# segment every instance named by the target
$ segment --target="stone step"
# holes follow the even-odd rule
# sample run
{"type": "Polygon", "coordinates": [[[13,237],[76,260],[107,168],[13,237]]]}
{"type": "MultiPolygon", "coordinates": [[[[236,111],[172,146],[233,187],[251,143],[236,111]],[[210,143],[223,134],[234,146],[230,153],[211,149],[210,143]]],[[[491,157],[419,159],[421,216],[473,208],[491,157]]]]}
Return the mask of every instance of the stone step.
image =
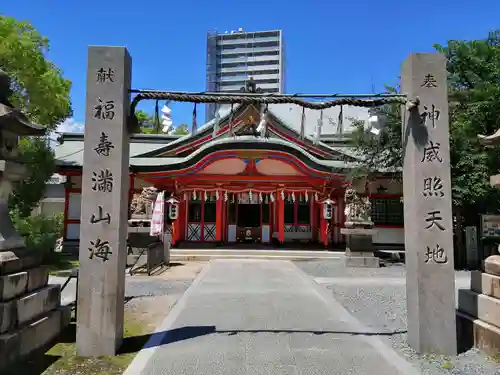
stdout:
{"type": "Polygon", "coordinates": [[[492,297],[500,299],[500,276],[484,273],[480,271],[471,271],[471,290],[472,290],[480,294],[484,294],[492,297]]]}
{"type": "Polygon", "coordinates": [[[465,289],[460,289],[458,292],[458,307],[459,311],[463,312],[482,321],[500,328],[500,299],[478,293],[474,291],[465,289]]]}
{"type": "Polygon", "coordinates": [[[44,314],[60,306],[60,290],[61,286],[58,284],[56,285],[50,285],[29,293],[18,298],[5,302],[0,302],[0,333],[4,333],[11,330],[44,314]]]}
{"type": "Polygon", "coordinates": [[[13,331],[6,333],[0,335],[0,354],[2,359],[0,362],[0,369],[6,368],[9,365],[27,355],[33,351],[44,346],[54,339],[61,332],[63,328],[69,325],[71,317],[71,309],[68,307],[60,307],[46,313],[34,321],[24,325],[13,331]]]}
{"type": "Polygon", "coordinates": [[[254,250],[244,249],[198,249],[194,250],[190,249],[172,249],[170,255],[170,261],[195,260],[228,259],[268,259],[291,260],[325,259],[337,260],[344,258],[344,252],[313,251],[287,250],[264,250],[258,249],[254,250]]]}
{"type": "Polygon", "coordinates": [[[473,346],[483,351],[490,356],[497,356],[500,351],[500,328],[497,327],[474,317],[470,315],[459,311],[457,314],[458,342],[460,347],[459,349],[461,352],[469,349],[473,346]]]}
{"type": "Polygon", "coordinates": [[[43,287],[43,286],[47,285],[49,272],[47,267],[38,267],[30,270],[0,276],[0,301],[6,301],[43,287]]]}

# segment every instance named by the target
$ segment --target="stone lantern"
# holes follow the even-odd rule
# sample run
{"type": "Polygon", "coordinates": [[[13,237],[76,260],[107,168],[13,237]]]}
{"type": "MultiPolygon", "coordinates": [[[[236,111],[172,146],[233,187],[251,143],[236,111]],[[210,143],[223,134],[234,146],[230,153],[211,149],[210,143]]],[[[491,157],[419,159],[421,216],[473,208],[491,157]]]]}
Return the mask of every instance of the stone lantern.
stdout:
{"type": "Polygon", "coordinates": [[[340,232],[345,235],[346,243],[346,266],[376,268],[380,266],[379,258],[374,255],[373,237],[374,233],[374,225],[371,219],[371,205],[368,197],[362,197],[352,188],[347,188],[345,192],[345,212],[344,212],[346,220],[340,232]]]}
{"type": "Polygon", "coordinates": [[[46,134],[44,128],[31,124],[22,112],[12,106],[8,99],[11,94],[9,78],[6,73],[0,70],[0,355],[1,359],[0,370],[48,342],[58,335],[64,325],[69,323],[69,310],[60,307],[60,285],[48,285],[48,269],[41,266],[41,255],[26,247],[23,239],[14,228],[9,215],[8,202],[13,186],[24,178],[26,169],[19,159],[18,145],[20,136],[37,136],[46,134]]]}
{"type": "MultiPolygon", "coordinates": [[[[458,307],[457,320],[463,336],[461,340],[467,349],[472,345],[484,351],[491,356],[497,356],[500,351],[500,314],[497,313],[500,311],[500,255],[492,255],[484,260],[484,272],[480,271],[472,271],[470,289],[460,289],[458,295],[458,307]]],[[[486,146],[500,146],[500,129],[493,134],[488,136],[480,135],[478,137],[481,143],[486,146]]],[[[500,174],[490,176],[490,183],[493,187],[500,188],[500,174]]]]}

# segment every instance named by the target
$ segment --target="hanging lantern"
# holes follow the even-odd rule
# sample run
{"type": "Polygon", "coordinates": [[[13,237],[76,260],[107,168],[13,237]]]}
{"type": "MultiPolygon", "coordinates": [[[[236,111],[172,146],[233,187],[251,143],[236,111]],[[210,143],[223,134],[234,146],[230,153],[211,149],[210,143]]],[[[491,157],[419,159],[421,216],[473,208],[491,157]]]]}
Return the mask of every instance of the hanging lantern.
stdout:
{"type": "Polygon", "coordinates": [[[168,203],[169,207],[168,211],[169,219],[174,220],[176,220],[178,217],[178,208],[179,202],[176,198],[172,197],[166,201],[168,203]]]}
{"type": "Polygon", "coordinates": [[[224,201],[227,202],[228,200],[228,195],[227,191],[224,191],[224,201]]]}
{"type": "Polygon", "coordinates": [[[323,215],[324,219],[329,220],[331,220],[333,216],[333,201],[329,199],[327,199],[327,200],[323,202],[323,215]]]}

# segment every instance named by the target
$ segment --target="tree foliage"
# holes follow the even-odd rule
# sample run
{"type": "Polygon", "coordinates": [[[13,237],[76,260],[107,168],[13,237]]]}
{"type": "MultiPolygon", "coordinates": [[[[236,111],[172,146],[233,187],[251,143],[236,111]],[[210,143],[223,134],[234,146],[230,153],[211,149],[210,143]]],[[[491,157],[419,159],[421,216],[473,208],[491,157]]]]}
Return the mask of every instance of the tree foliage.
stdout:
{"type": "MultiPolygon", "coordinates": [[[[9,98],[13,105],[23,111],[31,121],[52,130],[72,114],[71,103],[69,95],[72,82],[62,77],[62,72],[45,57],[49,47],[48,39],[41,36],[28,22],[19,22],[12,18],[0,15],[0,68],[6,72],[12,80],[13,95],[9,98]]],[[[25,162],[27,171],[25,179],[15,187],[10,203],[11,216],[16,227],[25,238],[28,246],[37,250],[52,249],[56,237],[60,236],[61,222],[60,218],[52,217],[48,218],[40,216],[35,218],[30,217],[32,210],[44,196],[46,183],[54,172],[55,168],[53,152],[44,138],[25,137],[20,142],[19,148],[21,160],[25,162]]]]}
{"type": "MultiPolygon", "coordinates": [[[[500,172],[500,150],[496,148],[486,149],[478,143],[477,134],[491,134],[500,127],[500,31],[493,31],[486,39],[469,41],[453,40],[449,41],[446,46],[435,45],[436,50],[447,57],[450,109],[450,141],[452,188],[454,206],[460,208],[473,216],[479,212],[496,210],[500,207],[498,190],[490,187],[489,176],[500,172]]],[[[380,109],[386,116],[387,122],[380,137],[375,137],[358,122],[353,133],[355,151],[364,156],[360,173],[369,174],[381,169],[394,169],[402,166],[402,151],[400,105],[389,105],[380,109]]],[[[387,92],[393,93],[400,90],[388,86],[387,92]]]]}
{"type": "Polygon", "coordinates": [[[185,135],[189,134],[188,124],[182,124],[174,128],[173,134],[180,135],[185,135]]]}
{"type": "Polygon", "coordinates": [[[11,209],[17,212],[21,217],[25,217],[29,216],[38,203],[44,197],[47,182],[55,172],[55,161],[53,152],[43,138],[25,138],[20,141],[21,160],[26,164],[27,176],[14,190],[10,200],[11,209]]]}
{"type": "Polygon", "coordinates": [[[13,105],[23,110],[33,122],[52,129],[67,118],[72,115],[71,103],[69,95],[71,82],[63,77],[61,71],[45,57],[49,47],[49,42],[47,38],[41,36],[30,23],[17,21],[13,18],[0,15],[0,68],[7,72],[12,80],[13,94],[11,98],[13,105]]]}

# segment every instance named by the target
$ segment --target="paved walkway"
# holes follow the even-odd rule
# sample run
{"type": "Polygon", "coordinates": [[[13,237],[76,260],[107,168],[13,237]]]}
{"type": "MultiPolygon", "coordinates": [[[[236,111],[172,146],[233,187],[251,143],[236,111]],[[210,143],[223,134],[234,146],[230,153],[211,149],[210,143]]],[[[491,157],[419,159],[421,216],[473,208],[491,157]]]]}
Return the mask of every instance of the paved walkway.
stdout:
{"type": "Polygon", "coordinates": [[[157,333],[139,354],[124,375],[204,374],[208,375],[223,374],[231,375],[246,374],[305,374],[351,374],[418,375],[418,371],[389,347],[381,336],[363,326],[323,289],[291,262],[286,261],[234,260],[214,260],[204,269],[184,296],[171,311],[157,333]]]}

